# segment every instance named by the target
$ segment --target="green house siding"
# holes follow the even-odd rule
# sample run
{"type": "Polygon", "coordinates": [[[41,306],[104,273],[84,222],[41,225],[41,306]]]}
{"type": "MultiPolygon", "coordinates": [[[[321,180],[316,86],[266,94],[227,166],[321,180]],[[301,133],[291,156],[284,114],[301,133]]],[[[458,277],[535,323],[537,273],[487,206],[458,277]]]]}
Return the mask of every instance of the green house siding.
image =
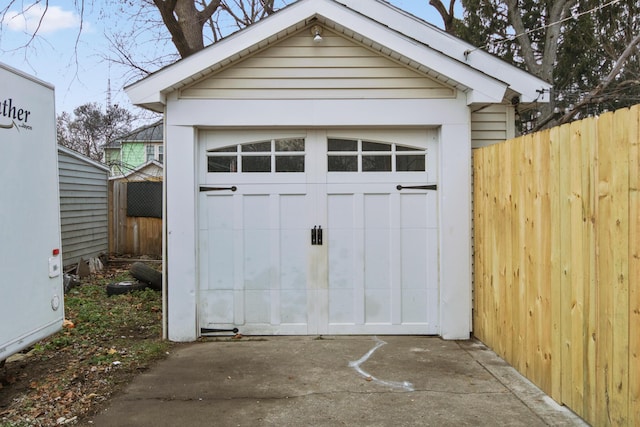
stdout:
{"type": "Polygon", "coordinates": [[[146,162],[146,148],[147,143],[141,142],[123,142],[121,149],[121,160],[123,169],[122,173],[127,173],[141,165],[146,162]]]}
{"type": "Polygon", "coordinates": [[[152,160],[163,163],[163,122],[159,121],[150,125],[139,128],[128,134],[113,140],[104,146],[105,160],[111,168],[111,175],[116,176],[125,175],[129,173],[152,160]]]}

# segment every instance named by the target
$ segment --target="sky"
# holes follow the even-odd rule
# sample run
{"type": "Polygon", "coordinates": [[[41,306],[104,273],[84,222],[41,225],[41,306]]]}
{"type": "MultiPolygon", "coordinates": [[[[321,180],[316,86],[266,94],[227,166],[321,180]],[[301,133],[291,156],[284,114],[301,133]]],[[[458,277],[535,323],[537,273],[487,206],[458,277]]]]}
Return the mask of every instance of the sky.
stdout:
{"type": "MultiPolygon", "coordinates": [[[[131,70],[108,61],[115,54],[107,36],[131,31],[132,23],[122,19],[116,19],[109,9],[111,3],[98,0],[86,1],[82,19],[73,2],[66,0],[49,0],[47,12],[41,22],[42,6],[25,0],[16,3],[6,14],[0,28],[0,61],[23,72],[27,73],[53,85],[55,89],[57,115],[64,111],[72,113],[74,108],[92,101],[106,107],[109,93],[112,102],[130,110],[136,114],[141,111],[133,106],[124,92],[123,87],[136,81],[137,77],[132,76],[131,70]],[[38,36],[30,43],[28,48],[24,48],[39,23],[38,36]],[[23,4],[28,12],[21,14],[17,13],[23,4]]],[[[442,20],[432,7],[428,5],[428,0],[390,0],[390,3],[442,28],[442,20]]],[[[148,54],[149,47],[139,46],[136,52],[141,55],[148,54]]],[[[167,51],[176,52],[171,44],[167,51]]],[[[0,14],[3,7],[0,0],[0,14]]]]}

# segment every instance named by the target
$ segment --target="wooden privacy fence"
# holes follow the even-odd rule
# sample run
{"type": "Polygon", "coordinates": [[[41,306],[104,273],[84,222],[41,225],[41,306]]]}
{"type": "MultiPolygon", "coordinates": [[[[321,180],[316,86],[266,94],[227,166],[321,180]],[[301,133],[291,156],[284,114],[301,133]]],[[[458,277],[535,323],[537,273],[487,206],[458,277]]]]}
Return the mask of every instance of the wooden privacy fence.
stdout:
{"type": "Polygon", "coordinates": [[[566,405],[592,425],[640,425],[640,193],[640,105],[479,149],[474,152],[474,222],[475,254],[474,334],[503,358],[557,401],[566,405]]]}
{"type": "Polygon", "coordinates": [[[133,216],[128,214],[128,201],[129,197],[128,186],[129,180],[109,180],[109,253],[116,255],[152,256],[159,257],[162,253],[162,218],[142,216],[133,216]]]}

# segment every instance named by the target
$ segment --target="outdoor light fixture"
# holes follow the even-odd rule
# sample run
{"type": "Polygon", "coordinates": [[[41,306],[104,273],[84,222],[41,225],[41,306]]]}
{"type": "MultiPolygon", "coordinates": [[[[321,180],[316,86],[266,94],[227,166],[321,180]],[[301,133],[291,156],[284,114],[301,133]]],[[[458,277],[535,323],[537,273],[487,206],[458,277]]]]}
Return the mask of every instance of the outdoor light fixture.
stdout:
{"type": "Polygon", "coordinates": [[[311,33],[313,36],[313,42],[317,44],[321,43],[323,40],[322,35],[321,37],[322,32],[322,28],[318,25],[314,25],[311,29],[311,33]]]}

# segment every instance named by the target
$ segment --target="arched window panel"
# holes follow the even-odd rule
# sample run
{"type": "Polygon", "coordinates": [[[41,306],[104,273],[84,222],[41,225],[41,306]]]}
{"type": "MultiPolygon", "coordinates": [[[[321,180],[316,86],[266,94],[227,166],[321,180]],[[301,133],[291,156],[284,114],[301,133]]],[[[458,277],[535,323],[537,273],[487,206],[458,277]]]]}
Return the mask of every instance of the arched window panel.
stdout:
{"type": "Polygon", "coordinates": [[[207,150],[207,173],[234,173],[238,172],[251,173],[282,173],[305,172],[305,138],[284,138],[265,141],[258,141],[207,150]]]}
{"type": "Polygon", "coordinates": [[[328,138],[328,172],[426,172],[426,149],[413,147],[390,142],[372,141],[355,139],[335,138],[328,138]]]}

